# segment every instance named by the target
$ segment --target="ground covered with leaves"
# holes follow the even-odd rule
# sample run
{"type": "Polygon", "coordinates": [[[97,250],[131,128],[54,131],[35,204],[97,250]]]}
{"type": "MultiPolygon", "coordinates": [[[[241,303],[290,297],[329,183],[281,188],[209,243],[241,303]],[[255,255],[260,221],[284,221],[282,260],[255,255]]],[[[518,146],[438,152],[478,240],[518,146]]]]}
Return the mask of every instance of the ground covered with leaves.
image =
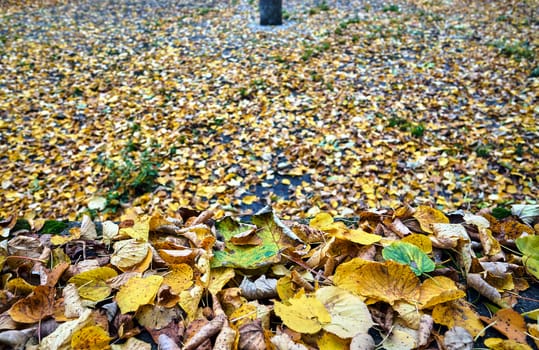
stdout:
{"type": "Polygon", "coordinates": [[[0,167],[1,171],[0,214],[6,216],[15,211],[28,217],[74,218],[89,210],[105,210],[112,219],[124,206],[158,207],[172,215],[179,207],[219,208],[218,216],[237,211],[245,215],[270,203],[285,217],[310,217],[321,209],[337,215],[349,215],[364,207],[394,207],[402,201],[435,204],[447,209],[480,208],[491,205],[534,200],[538,189],[537,75],[538,26],[536,1],[416,1],[387,3],[349,2],[285,2],[285,25],[272,29],[258,27],[256,2],[217,3],[155,0],[151,1],[102,1],[44,2],[42,6],[5,5],[0,20],[0,167]]]}
{"type": "Polygon", "coordinates": [[[0,208],[2,287],[0,294],[0,345],[5,348],[76,349],[207,349],[409,349],[416,348],[471,349],[474,345],[494,349],[529,349],[539,337],[537,292],[539,213],[538,52],[539,42],[538,4],[534,1],[284,1],[284,26],[260,28],[255,1],[47,1],[0,1],[0,208]],[[250,222],[238,220],[248,214],[250,222]]]}

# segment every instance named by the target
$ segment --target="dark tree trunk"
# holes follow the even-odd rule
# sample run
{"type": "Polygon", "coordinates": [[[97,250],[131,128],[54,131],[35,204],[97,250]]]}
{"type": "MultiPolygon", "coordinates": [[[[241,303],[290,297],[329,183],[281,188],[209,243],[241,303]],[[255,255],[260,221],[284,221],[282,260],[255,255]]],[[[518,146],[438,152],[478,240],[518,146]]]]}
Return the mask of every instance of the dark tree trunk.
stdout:
{"type": "Polygon", "coordinates": [[[282,0],[259,0],[260,25],[282,25],[282,0]]]}

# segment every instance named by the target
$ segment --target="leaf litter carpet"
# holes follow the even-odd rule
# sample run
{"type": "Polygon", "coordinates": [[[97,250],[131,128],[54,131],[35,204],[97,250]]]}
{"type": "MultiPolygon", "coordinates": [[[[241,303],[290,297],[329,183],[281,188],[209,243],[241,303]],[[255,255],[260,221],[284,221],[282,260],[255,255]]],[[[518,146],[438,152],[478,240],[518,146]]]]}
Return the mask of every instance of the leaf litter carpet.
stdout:
{"type": "Polygon", "coordinates": [[[399,202],[428,203],[449,209],[482,207],[510,202],[534,201],[538,190],[538,132],[537,3],[530,1],[414,1],[383,4],[364,2],[284,2],[285,26],[272,28],[258,27],[256,3],[157,1],[91,1],[27,3],[5,3],[0,21],[0,214],[5,216],[14,211],[30,217],[75,217],[85,210],[90,199],[111,193],[115,183],[108,180],[111,164],[125,164],[128,150],[135,167],[147,157],[159,167],[152,191],[137,191],[122,199],[124,206],[158,207],[172,213],[180,207],[219,208],[221,213],[248,214],[269,203],[285,217],[307,217],[320,210],[347,216],[364,207],[395,207],[399,202]]]}

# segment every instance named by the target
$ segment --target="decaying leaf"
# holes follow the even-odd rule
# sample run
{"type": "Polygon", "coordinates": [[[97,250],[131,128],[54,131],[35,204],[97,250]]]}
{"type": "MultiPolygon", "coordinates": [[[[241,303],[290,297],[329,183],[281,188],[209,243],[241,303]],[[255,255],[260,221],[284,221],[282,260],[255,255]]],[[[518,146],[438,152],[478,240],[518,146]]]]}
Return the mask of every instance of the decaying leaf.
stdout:
{"type": "Polygon", "coordinates": [[[240,349],[250,350],[254,350],[258,349],[267,348],[266,339],[264,332],[264,329],[260,320],[255,320],[248,322],[244,323],[240,326],[238,330],[239,334],[239,342],[238,344],[240,349]]]}
{"type": "Polygon", "coordinates": [[[285,333],[281,333],[281,334],[276,335],[271,338],[271,342],[276,349],[279,350],[308,350],[308,349],[305,345],[296,343],[291,339],[289,335],[285,333]]]}
{"type": "Polygon", "coordinates": [[[353,337],[351,341],[349,349],[352,350],[374,350],[376,345],[371,335],[369,334],[360,333],[353,337]]]}
{"type": "Polygon", "coordinates": [[[55,291],[53,287],[43,286],[37,286],[30,295],[16,302],[9,310],[9,314],[14,321],[22,323],[33,323],[38,322],[51,315],[54,313],[55,297],[55,291]]]}
{"type": "Polygon", "coordinates": [[[457,326],[463,328],[474,337],[481,333],[485,329],[479,318],[479,316],[462,298],[457,300],[448,302],[434,306],[432,313],[433,322],[452,328],[457,326]]]}
{"type": "Polygon", "coordinates": [[[277,279],[267,279],[265,275],[263,275],[257,279],[253,282],[246,278],[243,279],[240,285],[242,291],[242,295],[246,298],[250,300],[257,299],[269,299],[277,296],[277,279]]]}
{"type": "Polygon", "coordinates": [[[427,233],[433,233],[432,224],[445,224],[449,223],[449,219],[440,211],[429,206],[421,205],[415,211],[413,217],[418,220],[422,230],[427,233]]]}
{"type": "Polygon", "coordinates": [[[149,244],[147,242],[139,241],[132,239],[125,240],[119,241],[113,244],[114,251],[111,257],[111,263],[123,271],[127,271],[137,269],[138,265],[147,260],[148,255],[150,255],[148,266],[151,261],[151,252],[149,244]]]}
{"type": "Polygon", "coordinates": [[[493,302],[503,307],[508,307],[507,303],[502,299],[501,295],[496,288],[490,285],[482,278],[480,274],[468,274],[467,281],[468,285],[478,291],[479,293],[493,302]]]}
{"type": "Polygon", "coordinates": [[[456,326],[451,328],[445,333],[444,338],[444,346],[449,350],[470,350],[473,348],[474,342],[472,335],[463,327],[456,326]]]}
{"type": "Polygon", "coordinates": [[[93,325],[82,328],[78,330],[73,333],[71,341],[71,345],[72,349],[77,350],[105,350],[110,349],[109,343],[111,339],[106,331],[101,327],[97,325],[93,325]]]}
{"type": "Polygon", "coordinates": [[[518,343],[526,343],[526,323],[523,317],[517,312],[512,309],[507,308],[505,309],[501,309],[495,313],[492,318],[485,317],[481,317],[481,319],[490,324],[494,328],[507,337],[508,339],[513,340],[518,343]]]}

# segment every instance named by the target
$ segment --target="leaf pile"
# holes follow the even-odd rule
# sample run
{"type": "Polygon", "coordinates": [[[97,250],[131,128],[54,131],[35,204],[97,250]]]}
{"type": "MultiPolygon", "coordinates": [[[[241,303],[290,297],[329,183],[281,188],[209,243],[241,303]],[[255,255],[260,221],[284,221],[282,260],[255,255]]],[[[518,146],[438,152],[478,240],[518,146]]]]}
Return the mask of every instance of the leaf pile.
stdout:
{"type": "Polygon", "coordinates": [[[373,1],[285,1],[285,25],[276,29],[258,27],[256,2],[243,0],[227,2],[154,0],[150,1],[94,0],[61,2],[1,2],[0,25],[0,215],[73,219],[101,211],[104,218],[119,218],[122,207],[160,208],[170,216],[180,207],[217,208],[217,217],[238,211],[244,215],[270,203],[285,217],[309,217],[320,211],[345,216],[366,207],[396,207],[402,200],[422,204],[431,202],[448,209],[484,207],[514,201],[533,201],[538,191],[538,41],[537,2],[528,0],[492,1],[396,1],[392,3],[373,1]]]}
{"type": "Polygon", "coordinates": [[[216,221],[211,211],[199,212],[183,209],[170,218],[158,212],[148,215],[128,209],[118,224],[108,220],[96,226],[86,215],[79,226],[54,233],[44,233],[45,222],[41,220],[20,221],[15,218],[1,222],[3,239],[0,257],[2,278],[0,313],[0,344],[18,349],[150,349],[155,344],[164,349],[373,349],[378,345],[389,350],[425,348],[470,349],[479,338],[490,349],[529,349],[539,333],[537,326],[539,308],[516,311],[520,293],[539,277],[537,250],[539,243],[539,205],[514,205],[510,216],[498,221],[488,209],[477,214],[461,211],[446,214],[432,207],[403,205],[394,210],[384,209],[360,211],[354,224],[321,212],[306,224],[282,220],[269,208],[254,215],[250,225],[228,216],[216,221]],[[491,316],[479,315],[475,306],[488,307],[491,316]],[[488,328],[495,328],[497,336],[484,336],[488,328]]]}

